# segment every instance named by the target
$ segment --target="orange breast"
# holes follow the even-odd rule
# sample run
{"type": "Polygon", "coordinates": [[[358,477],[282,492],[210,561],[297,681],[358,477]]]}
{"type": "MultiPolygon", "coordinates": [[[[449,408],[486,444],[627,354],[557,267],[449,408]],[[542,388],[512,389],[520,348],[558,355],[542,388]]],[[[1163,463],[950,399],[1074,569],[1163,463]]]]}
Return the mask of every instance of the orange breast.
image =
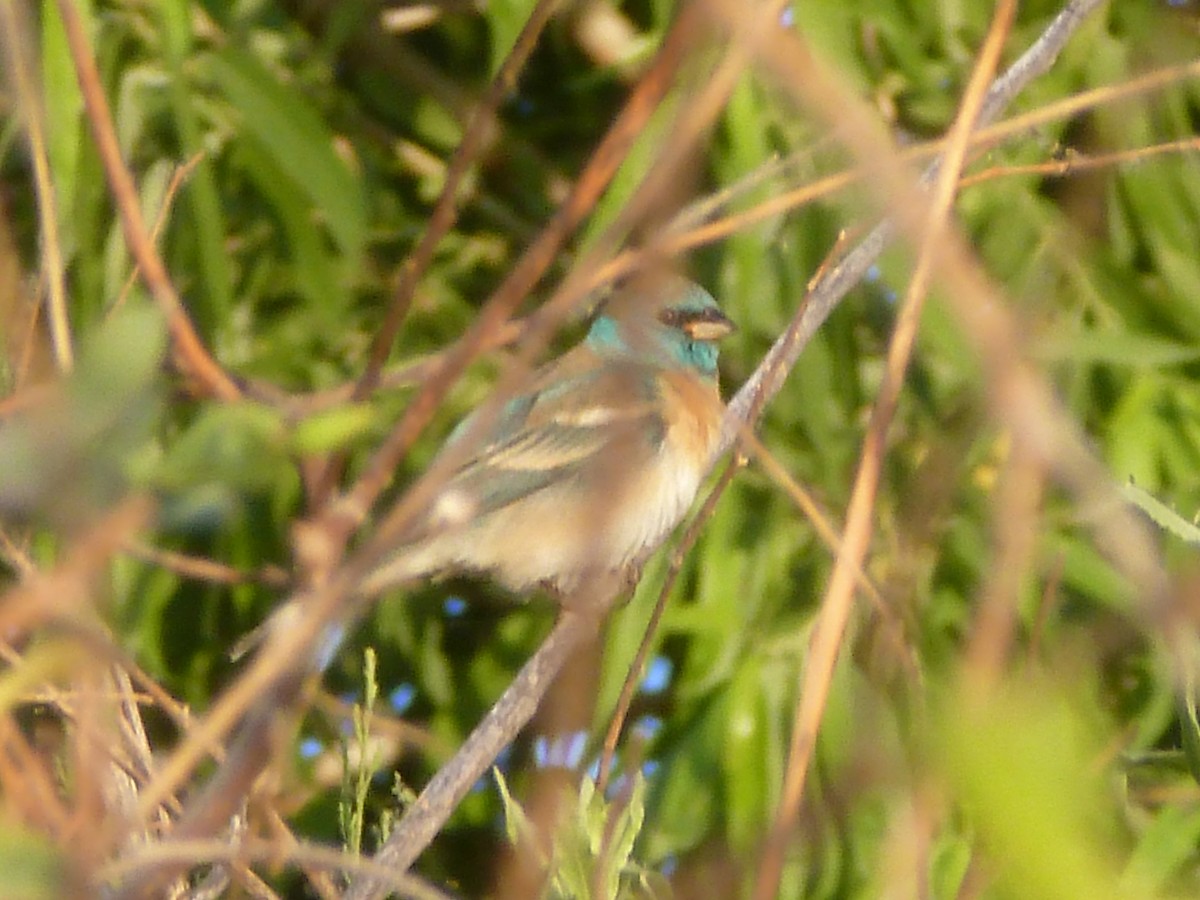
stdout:
{"type": "Polygon", "coordinates": [[[663,405],[667,427],[667,442],[673,450],[699,467],[704,466],[715,449],[719,438],[723,408],[715,382],[706,382],[684,372],[667,372],[662,375],[660,384],[663,392],[663,405]]]}

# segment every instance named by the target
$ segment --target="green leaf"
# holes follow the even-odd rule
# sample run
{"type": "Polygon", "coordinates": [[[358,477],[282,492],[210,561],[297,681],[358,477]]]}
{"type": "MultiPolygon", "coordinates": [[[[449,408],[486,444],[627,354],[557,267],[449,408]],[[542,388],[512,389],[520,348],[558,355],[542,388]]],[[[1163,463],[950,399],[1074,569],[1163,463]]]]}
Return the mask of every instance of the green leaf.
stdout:
{"type": "Polygon", "coordinates": [[[1086,331],[1071,335],[1053,334],[1039,338],[1034,345],[1034,353],[1040,359],[1050,362],[1068,361],[1086,363],[1103,363],[1141,368],[1159,368],[1183,364],[1200,359],[1200,348],[1193,344],[1123,331],[1086,331]]]}
{"type": "Polygon", "coordinates": [[[1200,808],[1166,806],[1157,811],[1148,826],[1142,833],[1121,878],[1121,885],[1131,896],[1148,896],[1169,887],[1169,880],[1193,861],[1200,838],[1200,808]]]}
{"type": "Polygon", "coordinates": [[[1121,493],[1124,498],[1143,512],[1162,529],[1193,545],[1200,545],[1200,528],[1190,521],[1184,518],[1156,498],[1133,483],[1127,483],[1121,487],[1121,493]]]}
{"type": "Polygon", "coordinates": [[[206,146],[196,108],[197,89],[185,64],[193,50],[192,5],[184,0],[165,0],[155,6],[159,19],[167,69],[170,74],[170,103],[176,129],[186,158],[205,151],[183,194],[190,227],[185,232],[189,240],[194,240],[199,260],[199,274],[206,289],[205,304],[192,300],[192,311],[204,333],[214,334],[218,322],[223,322],[233,306],[232,288],[233,278],[225,244],[226,224],[216,174],[206,146]]]}
{"type": "Polygon", "coordinates": [[[491,43],[489,74],[494,77],[513,48],[528,16],[530,4],[522,0],[489,0],[484,9],[492,38],[491,43]]]}
{"type": "Polygon", "coordinates": [[[1107,438],[1109,464],[1119,476],[1154,490],[1161,485],[1158,466],[1159,447],[1165,438],[1166,425],[1159,413],[1163,392],[1161,379],[1147,379],[1134,381],[1121,398],[1115,410],[1110,414],[1107,438]]]}
{"type": "MultiPolygon", "coordinates": [[[[54,4],[46,4],[42,12],[42,76],[45,100],[42,109],[45,119],[48,156],[53,180],[60,235],[64,257],[68,259],[73,255],[76,245],[75,216],[68,213],[75,204],[81,152],[84,144],[83,101],[59,12],[54,4]]],[[[77,5],[79,16],[86,22],[91,20],[91,0],[81,0],[77,5]]]]}
{"type": "Polygon", "coordinates": [[[59,526],[79,523],[117,499],[129,488],[130,462],[144,449],[161,409],[161,366],[166,337],[161,318],[154,308],[132,304],[120,310],[86,342],[74,372],[61,389],[26,414],[17,416],[0,428],[0,510],[19,519],[47,520],[59,526]]]}
{"type": "Polygon", "coordinates": [[[294,188],[309,199],[328,228],[351,269],[360,264],[366,237],[365,204],[359,179],[334,150],[333,137],[313,108],[304,100],[301,92],[281,85],[275,75],[252,56],[233,47],[226,47],[208,58],[211,71],[224,94],[241,114],[245,135],[254,140],[275,160],[294,188]]]}
{"type": "Polygon", "coordinates": [[[610,849],[610,868],[609,883],[614,885],[618,883],[619,878],[632,864],[634,847],[645,821],[645,802],[646,786],[644,778],[639,771],[634,777],[628,796],[624,801],[624,806],[617,818],[612,831],[610,849]]]}
{"type": "Polygon", "coordinates": [[[1114,847],[1108,842],[1097,770],[1089,765],[1100,751],[1092,727],[1094,713],[1068,686],[1043,678],[1017,678],[992,690],[985,703],[975,690],[961,690],[941,712],[937,733],[941,770],[975,825],[999,881],[1013,895],[1034,900],[1075,900],[1082,897],[1120,897],[1114,847]]]}
{"type": "Polygon", "coordinates": [[[218,484],[240,491],[260,490],[276,484],[281,467],[289,465],[285,431],[281,414],[271,408],[251,402],[239,402],[207,407],[171,446],[153,475],[153,481],[161,490],[178,490],[208,484],[218,484]]]}
{"type": "Polygon", "coordinates": [[[53,900],[66,896],[67,882],[65,865],[57,852],[41,836],[7,825],[0,829],[0,895],[11,900],[53,900]]]}
{"type": "Polygon", "coordinates": [[[505,818],[505,829],[506,837],[513,846],[521,848],[522,852],[532,852],[540,855],[538,831],[519,803],[512,795],[502,771],[497,767],[493,767],[492,772],[500,794],[505,818]]]}
{"type": "Polygon", "coordinates": [[[334,249],[319,229],[313,227],[311,201],[295,185],[266,146],[259,141],[247,140],[238,146],[233,158],[242,165],[274,208],[281,226],[286,232],[292,267],[283,271],[291,277],[287,286],[308,300],[310,308],[331,328],[339,321],[344,321],[344,304],[338,302],[342,295],[341,272],[350,270],[344,265],[346,260],[336,258],[334,249]]]}
{"type": "Polygon", "coordinates": [[[375,411],[368,403],[346,405],[309,416],[299,422],[292,431],[291,444],[294,451],[300,455],[319,454],[344,448],[354,443],[370,432],[376,420],[375,411]]]}
{"type": "Polygon", "coordinates": [[[722,751],[722,764],[727,787],[724,813],[731,843],[739,851],[749,851],[761,837],[761,827],[768,814],[772,785],[766,781],[770,774],[763,758],[763,749],[766,745],[766,724],[764,719],[762,666],[759,658],[751,657],[743,661],[727,690],[729,715],[722,751]]]}

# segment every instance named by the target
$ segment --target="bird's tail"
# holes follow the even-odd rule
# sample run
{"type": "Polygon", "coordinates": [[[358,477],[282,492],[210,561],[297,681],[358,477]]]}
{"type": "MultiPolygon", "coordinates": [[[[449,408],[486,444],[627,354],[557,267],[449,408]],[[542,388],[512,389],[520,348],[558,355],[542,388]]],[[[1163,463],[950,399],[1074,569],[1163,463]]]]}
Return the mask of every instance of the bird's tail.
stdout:
{"type": "MultiPolygon", "coordinates": [[[[435,541],[422,546],[409,547],[388,557],[382,564],[367,574],[355,591],[355,597],[364,600],[372,600],[393,589],[422,580],[437,572],[444,565],[435,541]]],[[[294,599],[279,606],[263,622],[237,640],[229,654],[232,660],[237,661],[259,647],[274,633],[294,627],[303,611],[303,603],[294,599]]],[[[313,656],[313,666],[316,671],[324,671],[332,662],[346,637],[347,629],[343,623],[338,622],[327,627],[319,640],[313,656]]]]}

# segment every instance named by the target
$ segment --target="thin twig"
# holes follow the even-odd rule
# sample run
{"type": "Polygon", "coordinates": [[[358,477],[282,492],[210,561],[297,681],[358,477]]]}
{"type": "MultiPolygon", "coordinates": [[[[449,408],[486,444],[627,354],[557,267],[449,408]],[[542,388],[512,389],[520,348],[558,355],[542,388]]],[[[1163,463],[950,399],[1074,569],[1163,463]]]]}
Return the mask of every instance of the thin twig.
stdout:
{"type": "Polygon", "coordinates": [[[616,748],[658,630],[667,602],[684,562],[716,508],[717,503],[737,472],[745,466],[745,457],[736,453],[731,458],[701,508],[693,518],[670,557],[670,564],[637,650],[627,672],[603,742],[596,784],[597,793],[602,795],[606,792],[616,748]]]}
{"type": "MultiPolygon", "coordinates": [[[[842,539],[829,518],[816,502],[754,434],[746,429],[742,436],[742,448],[788,496],[813,526],[817,536],[834,557],[842,553],[842,539]]],[[[903,627],[866,571],[860,567],[855,573],[856,583],[887,625],[887,633],[909,672],[915,676],[917,664],[913,650],[905,640],[903,627]]]]}
{"type": "Polygon", "coordinates": [[[0,785],[3,789],[7,805],[24,822],[49,835],[63,834],[68,827],[70,815],[58,788],[57,780],[7,710],[0,710],[0,785]]]}
{"type": "Polygon", "coordinates": [[[61,560],[50,573],[35,570],[27,577],[0,595],[0,633],[9,639],[47,621],[57,621],[65,625],[82,620],[91,612],[90,606],[92,585],[124,541],[145,526],[153,513],[153,504],[145,496],[131,495],[121,501],[94,522],[63,551],[61,560]]]}
{"type": "MultiPolygon", "coordinates": [[[[335,884],[329,870],[316,867],[313,863],[302,856],[297,862],[311,886],[322,900],[341,900],[341,892],[335,884]]],[[[290,852],[296,852],[296,848],[302,848],[303,844],[295,837],[287,823],[275,805],[271,805],[265,811],[267,826],[274,835],[273,843],[281,840],[290,852]]],[[[339,875],[343,870],[339,867],[339,875]]]]}
{"type": "Polygon", "coordinates": [[[119,216],[126,242],[152,295],[163,311],[173,342],[176,363],[181,371],[211,395],[223,400],[233,400],[242,396],[239,387],[210,355],[197,334],[146,229],[133,179],[123,162],[108,103],[78,7],[73,0],[56,0],[58,5],[92,133],[119,216]]]}
{"type": "Polygon", "coordinates": [[[1000,165],[981,170],[963,178],[960,183],[960,189],[976,186],[981,183],[999,178],[1026,176],[1057,178],[1066,178],[1081,172],[1138,163],[1150,158],[1163,155],[1182,154],[1200,151],[1200,137],[1192,137],[1149,146],[1086,156],[1070,151],[1065,158],[1041,163],[1021,165],[1000,165]]]}
{"type": "MultiPolygon", "coordinates": [[[[201,150],[183,163],[175,167],[156,215],[150,234],[150,240],[156,245],[178,193],[199,164],[204,160],[207,151],[201,150]]],[[[141,264],[136,261],[111,307],[110,312],[119,308],[123,305],[141,273],[141,264]]]]}
{"type": "Polygon", "coordinates": [[[400,327],[410,307],[417,284],[432,261],[437,245],[456,221],[459,189],[477,153],[496,125],[496,111],[508,94],[515,88],[519,73],[524,67],[558,4],[558,0],[537,0],[511,49],[476,107],[462,138],[446,166],[444,183],[420,240],[401,268],[397,284],[384,319],[372,343],[367,365],[355,386],[352,398],[358,400],[367,397],[376,384],[400,327]]]}
{"type": "MultiPolygon", "coordinates": [[[[620,587],[607,579],[598,579],[588,590],[592,596],[564,611],[551,632],[451,760],[436,773],[374,856],[375,862],[397,873],[406,872],[476,782],[534,714],[545,692],[565,663],[577,649],[595,636],[620,587]]],[[[345,900],[365,900],[382,896],[384,883],[373,877],[359,877],[354,880],[345,895],[345,900]]]]}
{"type": "MultiPolygon", "coordinates": [[[[811,291],[805,315],[777,339],[763,361],[729,404],[726,415],[720,452],[727,450],[735,441],[750,407],[760,400],[767,403],[781,388],[784,380],[778,374],[790,372],[804,347],[849,290],[859,283],[895,235],[895,222],[889,219],[880,223],[811,291]],[[781,367],[770,364],[777,356],[782,362],[781,367]]],[[[986,125],[1031,81],[1050,67],[1068,40],[1086,17],[1103,0],[1071,0],[1025,53],[991,85],[978,119],[978,126],[986,125]]],[[[1200,72],[1200,62],[1150,74],[1138,90],[1154,90],[1200,72]]],[[[1072,114],[1089,105],[1077,106],[1072,98],[1055,105],[1057,111],[1050,121],[1072,114]]],[[[1021,118],[1021,132],[1044,121],[1039,112],[1021,118]]],[[[796,61],[794,47],[784,45],[777,55],[781,61],[796,61]]],[[[783,82],[803,100],[802,88],[806,83],[785,78],[783,82]]],[[[844,101],[833,105],[840,112],[854,105],[844,101]]],[[[982,131],[1003,133],[1006,124],[982,131]]],[[[876,151],[890,142],[870,145],[876,151]]],[[[926,179],[934,173],[932,167],[925,172],[926,179]]],[[[1106,97],[1114,97],[1114,91],[1108,91],[1106,97]]]]}
{"type": "Polygon", "coordinates": [[[124,546],[124,551],[134,558],[160,567],[181,577],[199,580],[215,584],[237,585],[251,583],[278,588],[285,587],[291,582],[289,573],[280,566],[268,565],[256,570],[242,570],[213,560],[155,547],[144,543],[131,541],[124,546]]]}
{"type": "MultiPolygon", "coordinates": [[[[558,0],[538,0],[526,21],[513,46],[484,94],[446,168],[444,184],[420,240],[401,268],[397,284],[383,321],[372,342],[366,367],[354,387],[351,396],[352,401],[362,400],[374,390],[396,337],[411,306],[417,285],[433,259],[437,246],[456,221],[459,189],[479,150],[496,125],[496,110],[515,86],[519,75],[536,45],[539,37],[558,4],[558,0]]],[[[325,467],[314,490],[315,505],[324,503],[340,475],[345,463],[345,455],[336,455],[325,467]]]]}
{"type": "Polygon", "coordinates": [[[887,437],[899,400],[934,267],[935,254],[955,199],[957,181],[966,157],[969,136],[986,98],[986,91],[1015,15],[1016,0],[1000,0],[950,133],[947,150],[930,197],[916,265],[889,346],[884,376],[871,416],[848,509],[844,535],[811,638],[796,711],[782,797],[759,867],[754,894],[755,900],[769,900],[777,896],[789,838],[799,813],[812,752],[853,602],[856,573],[862,568],[872,532],[874,505],[885,456],[887,437]]]}
{"type": "Polygon", "coordinates": [[[48,156],[43,106],[34,74],[36,67],[27,50],[31,37],[25,4],[17,2],[0,3],[0,30],[4,37],[4,44],[28,138],[37,199],[40,245],[43,256],[42,272],[48,295],[48,318],[51,341],[59,373],[71,372],[74,360],[65,284],[65,271],[58,220],[58,206],[48,156]]]}
{"type": "Polygon", "coordinates": [[[97,882],[131,880],[144,869],[191,867],[201,862],[257,860],[274,864],[281,859],[334,871],[342,870],[376,878],[400,896],[414,900],[450,900],[450,895],[419,878],[394,871],[368,858],[352,857],[338,850],[318,845],[298,842],[282,848],[277,841],[263,841],[249,838],[234,844],[224,840],[172,839],[139,847],[135,852],[102,868],[97,874],[97,882]]]}

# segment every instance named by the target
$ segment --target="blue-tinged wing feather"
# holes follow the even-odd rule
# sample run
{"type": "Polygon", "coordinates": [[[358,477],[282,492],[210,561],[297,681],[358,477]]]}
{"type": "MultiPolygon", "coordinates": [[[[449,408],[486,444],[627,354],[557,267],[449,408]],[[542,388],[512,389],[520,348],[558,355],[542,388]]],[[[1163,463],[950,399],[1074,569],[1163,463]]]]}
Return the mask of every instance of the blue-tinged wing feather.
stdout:
{"type": "MultiPolygon", "coordinates": [[[[553,485],[561,486],[586,475],[601,454],[624,451],[620,446],[634,440],[655,444],[661,441],[666,426],[656,405],[657,387],[653,369],[638,364],[565,373],[560,370],[554,377],[539,380],[542,387],[508,401],[477,454],[456,471],[445,488],[459,491],[472,502],[473,515],[482,516],[511,504],[553,485]]],[[[471,426],[469,419],[455,432],[465,434],[471,426]]]]}

